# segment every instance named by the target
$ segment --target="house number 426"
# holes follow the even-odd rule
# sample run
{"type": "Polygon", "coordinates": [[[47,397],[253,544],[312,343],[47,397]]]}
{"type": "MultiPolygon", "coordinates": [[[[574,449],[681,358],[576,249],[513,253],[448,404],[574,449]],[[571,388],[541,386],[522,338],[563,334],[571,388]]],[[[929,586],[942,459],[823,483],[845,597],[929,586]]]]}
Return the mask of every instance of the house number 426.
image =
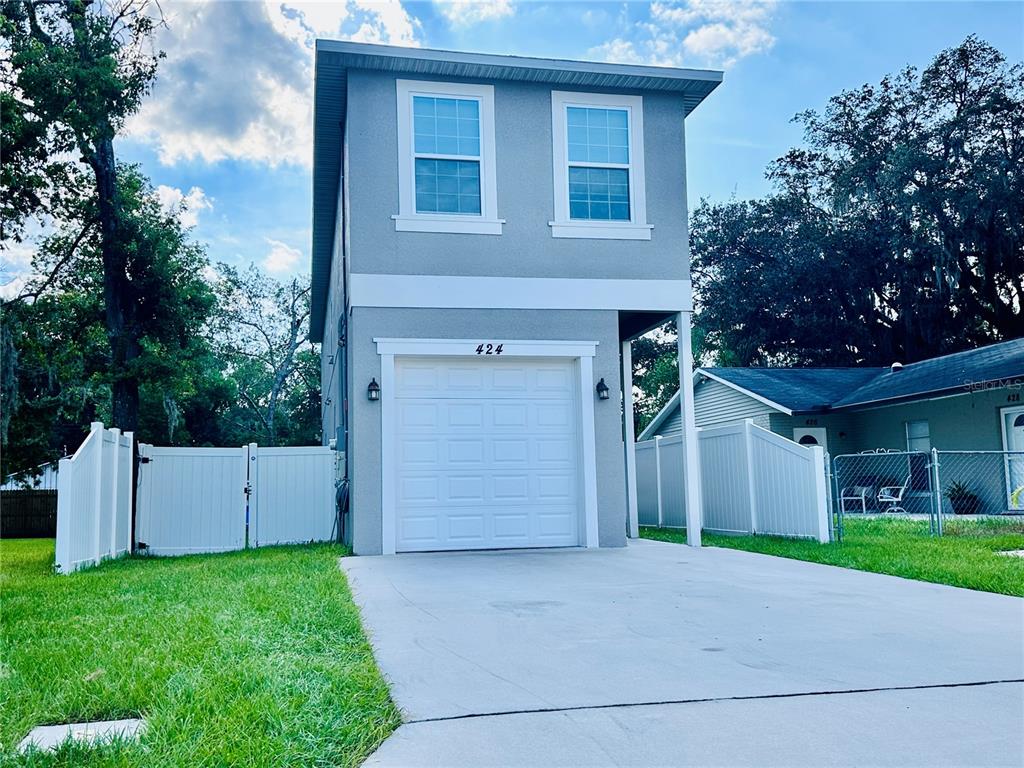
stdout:
{"type": "Polygon", "coordinates": [[[476,349],[476,354],[481,355],[500,355],[503,351],[503,344],[494,345],[493,343],[480,343],[476,349]]]}

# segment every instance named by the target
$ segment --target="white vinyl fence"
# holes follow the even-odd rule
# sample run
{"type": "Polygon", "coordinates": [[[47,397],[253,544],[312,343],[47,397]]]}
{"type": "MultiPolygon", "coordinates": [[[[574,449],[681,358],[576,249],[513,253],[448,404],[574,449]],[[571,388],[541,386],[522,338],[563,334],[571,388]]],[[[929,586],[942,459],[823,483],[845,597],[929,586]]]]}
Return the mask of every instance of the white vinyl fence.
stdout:
{"type": "MultiPolygon", "coordinates": [[[[772,535],[813,538],[821,542],[829,542],[831,528],[824,452],[820,446],[805,447],[757,426],[749,420],[739,424],[697,430],[703,510],[702,529],[718,533],[772,535]]],[[[682,437],[676,436],[637,443],[636,450],[639,519],[642,525],[681,527],[685,525],[684,482],[682,467],[682,437]]]]}
{"type": "Polygon", "coordinates": [[[638,519],[640,525],[673,528],[685,528],[685,502],[683,469],[683,438],[678,435],[670,437],[658,436],[654,439],[640,442],[635,445],[638,519]]]}
{"type": "MultiPolygon", "coordinates": [[[[134,545],[154,555],[174,555],[228,551],[254,546],[331,540],[335,531],[335,451],[322,446],[261,448],[255,444],[234,448],[157,447],[139,443],[134,545]]],[[[97,422],[74,456],[59,461],[56,561],[59,572],[67,573],[132,551],[132,491],[136,486],[131,433],[122,434],[97,422]]]]}
{"type": "Polygon", "coordinates": [[[56,569],[62,573],[68,573],[126,553],[131,548],[131,512],[133,476],[133,437],[131,433],[122,434],[116,429],[105,429],[101,422],[93,422],[88,436],[72,457],[60,460],[57,476],[57,527],[55,551],[56,569]]]}
{"type": "Polygon", "coordinates": [[[252,444],[238,448],[166,448],[141,444],[136,539],[150,554],[174,555],[235,550],[251,546],[330,540],[335,529],[335,451],[322,446],[267,448],[252,444]]]}

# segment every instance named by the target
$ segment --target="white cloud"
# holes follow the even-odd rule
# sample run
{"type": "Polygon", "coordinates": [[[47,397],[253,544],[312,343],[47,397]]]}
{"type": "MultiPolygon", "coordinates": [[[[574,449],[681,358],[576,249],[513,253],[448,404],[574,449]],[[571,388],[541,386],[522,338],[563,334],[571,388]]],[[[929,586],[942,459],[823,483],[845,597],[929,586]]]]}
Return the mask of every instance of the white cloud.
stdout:
{"type": "Polygon", "coordinates": [[[156,44],[168,54],[160,65],[153,92],[127,126],[127,135],[154,144],[164,164],[196,159],[211,162],[233,159],[275,166],[282,163],[309,166],[312,160],[312,105],[314,41],[319,37],[415,46],[422,27],[397,0],[345,0],[341,2],[271,2],[185,2],[170,0],[163,5],[168,28],[161,30],[156,44]]]}
{"type": "Polygon", "coordinates": [[[201,187],[193,186],[186,195],[178,188],[160,184],[155,190],[162,209],[169,214],[176,214],[184,227],[190,228],[198,225],[200,211],[213,210],[213,200],[209,198],[201,187]]]}
{"type": "Polygon", "coordinates": [[[36,244],[26,241],[20,242],[6,241],[0,244],[0,299],[10,299],[18,295],[24,290],[32,275],[32,260],[36,252],[36,244]]]}
{"type": "Polygon", "coordinates": [[[769,28],[777,5],[777,0],[683,0],[679,2],[655,2],[651,4],[649,20],[632,24],[624,34],[590,50],[590,56],[621,63],[640,63],[667,66],[711,66],[729,68],[742,58],[769,50],[776,41],[769,28]]]}
{"type": "Polygon", "coordinates": [[[455,28],[465,28],[480,23],[512,16],[516,10],[511,0],[436,0],[435,5],[451,26],[455,28]]]}
{"type": "Polygon", "coordinates": [[[281,241],[265,238],[267,243],[272,247],[262,262],[263,268],[272,273],[279,274],[293,272],[303,259],[303,255],[301,251],[281,241]]]}

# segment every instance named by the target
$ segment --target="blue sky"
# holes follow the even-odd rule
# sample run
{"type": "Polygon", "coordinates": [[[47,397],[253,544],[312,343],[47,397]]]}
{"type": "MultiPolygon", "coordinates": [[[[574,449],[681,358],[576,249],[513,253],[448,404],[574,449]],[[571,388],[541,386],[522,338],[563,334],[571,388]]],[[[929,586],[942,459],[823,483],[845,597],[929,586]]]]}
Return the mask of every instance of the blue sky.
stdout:
{"type": "Polygon", "coordinates": [[[725,69],[725,83],[688,119],[688,180],[691,199],[763,196],[769,189],[762,175],[767,163],[800,142],[800,128],[789,121],[798,110],[822,107],[829,96],[877,79],[908,64],[925,67],[936,53],[974,32],[997,47],[1012,61],[1024,59],[1024,2],[715,2],[711,0],[653,3],[514,2],[510,0],[449,3],[348,1],[337,3],[223,2],[163,2],[169,25],[157,43],[167,52],[156,88],[118,148],[123,159],[141,164],[169,206],[186,197],[197,239],[206,243],[212,259],[240,263],[256,262],[281,275],[308,271],[310,228],[311,45],[315,36],[486,52],[717,68],[725,69]]]}

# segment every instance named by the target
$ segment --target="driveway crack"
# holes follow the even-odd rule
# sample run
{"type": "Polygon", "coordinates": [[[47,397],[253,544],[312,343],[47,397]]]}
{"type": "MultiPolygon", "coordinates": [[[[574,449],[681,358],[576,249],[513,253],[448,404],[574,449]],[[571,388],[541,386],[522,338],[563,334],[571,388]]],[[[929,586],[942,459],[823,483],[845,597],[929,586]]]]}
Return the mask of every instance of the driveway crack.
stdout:
{"type": "Polygon", "coordinates": [[[695,704],[737,701],[749,701],[800,698],[805,697],[828,696],[905,691],[950,689],[1024,683],[1024,678],[945,683],[845,689],[838,690],[804,691],[786,693],[660,700],[652,701],[509,710],[414,719],[405,721],[404,725],[499,717],[526,714],[562,713],[570,712],[651,707],[672,705],[695,704]]]}

